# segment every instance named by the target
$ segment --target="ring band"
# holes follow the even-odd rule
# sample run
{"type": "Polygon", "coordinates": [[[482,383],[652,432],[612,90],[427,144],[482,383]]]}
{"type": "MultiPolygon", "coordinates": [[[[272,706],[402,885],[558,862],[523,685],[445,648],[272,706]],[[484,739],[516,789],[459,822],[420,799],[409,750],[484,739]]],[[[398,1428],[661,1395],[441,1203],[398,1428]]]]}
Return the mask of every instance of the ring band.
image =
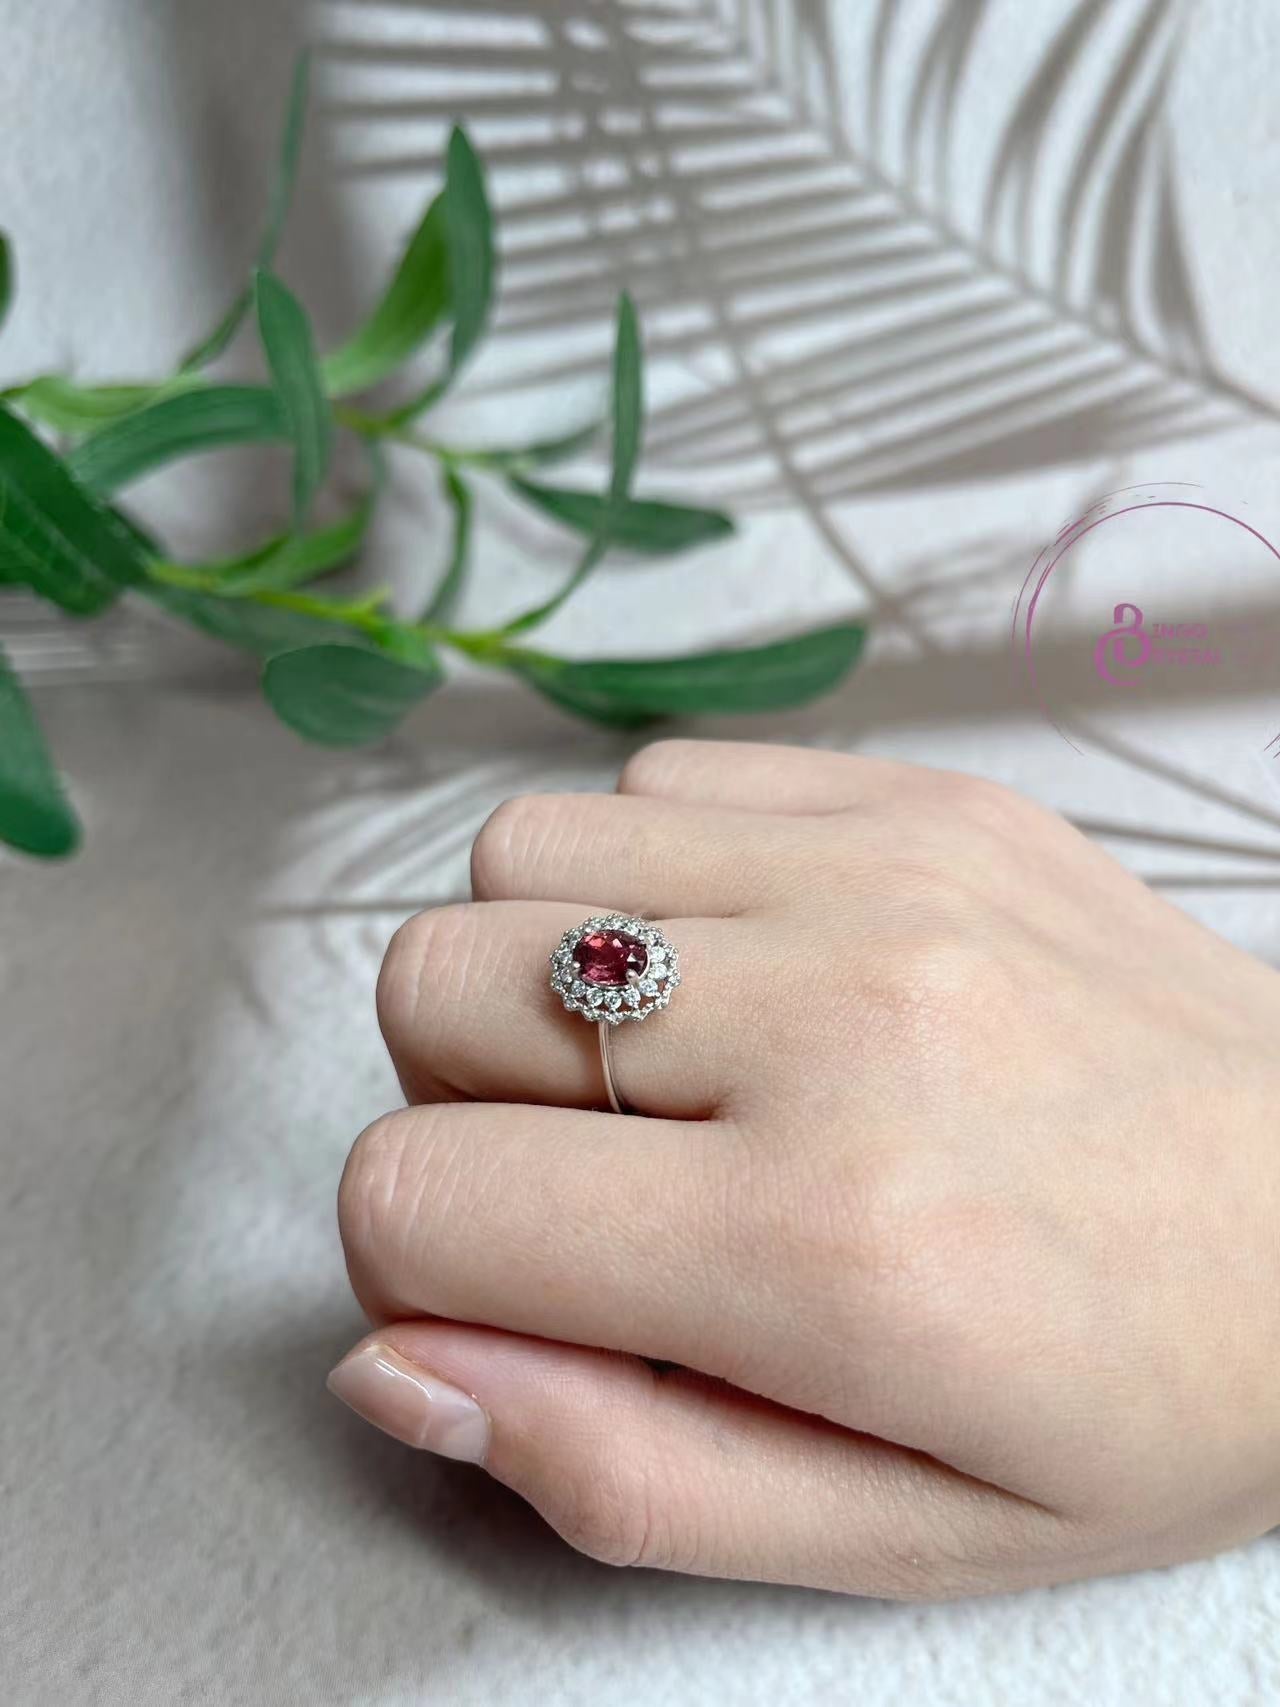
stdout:
{"type": "Polygon", "coordinates": [[[612,1028],[606,1024],[598,1028],[601,1068],[606,1095],[611,1111],[616,1114],[632,1113],[631,1107],[620,1096],[618,1092],[612,1066],[611,1047],[612,1028]]]}
{"type": "Polygon", "coordinates": [[[610,1039],[614,1028],[625,1021],[643,1020],[668,1006],[680,978],[677,952],[659,929],[644,919],[619,913],[595,915],[565,933],[551,956],[551,986],[566,1008],[599,1026],[601,1065],[607,1103],[616,1114],[629,1111],[617,1087],[612,1065],[610,1039]]]}

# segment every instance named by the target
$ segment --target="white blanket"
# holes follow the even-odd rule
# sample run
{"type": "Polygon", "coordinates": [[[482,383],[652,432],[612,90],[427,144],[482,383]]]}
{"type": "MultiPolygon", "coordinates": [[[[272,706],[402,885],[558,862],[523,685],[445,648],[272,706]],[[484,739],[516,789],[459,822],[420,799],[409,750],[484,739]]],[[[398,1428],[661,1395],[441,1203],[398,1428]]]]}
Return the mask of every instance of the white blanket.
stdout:
{"type": "MultiPolygon", "coordinates": [[[[334,1189],[350,1141],[398,1095],[373,1019],[372,982],[388,934],[414,908],[464,893],[467,841],[500,798],[528,788],[608,787],[628,743],[586,731],[493,678],[466,676],[373,753],[329,755],[295,741],[219,651],[124,613],[92,640],[5,597],[0,617],[87,824],[85,852],[64,867],[0,861],[0,1314],[0,1694],[17,1707],[170,1707],[174,1703],[633,1704],[1088,1707],[1257,1707],[1280,1698],[1280,1538],[1178,1569],[983,1602],[907,1607],[602,1568],[573,1555],[516,1499],[471,1470],[419,1458],[363,1426],[324,1394],[324,1373],[361,1330],[335,1236],[334,1189]]],[[[705,557],[603,572],[545,637],[568,652],[679,650],[862,609],[876,622],[872,655],[843,691],[815,710],[707,728],[954,765],[1003,778],[1082,820],[1121,857],[1245,947],[1280,960],[1276,775],[1255,737],[1280,712],[1253,696],[1196,697],[1130,715],[1110,700],[1093,708],[1109,748],[1074,753],[1025,698],[1007,670],[1007,612],[1037,549],[1101,487],[1184,477],[1247,496],[1274,492],[1280,436],[1273,407],[1233,433],[868,498],[816,499],[768,424],[806,433],[760,385],[780,359],[768,333],[743,351],[717,262],[654,238],[606,257],[650,305],[656,407],[707,394],[742,421],[766,507],[753,508],[729,447],[719,468],[691,475],[659,422],[647,489],[729,494],[750,508],[740,540],[705,557]]],[[[216,312],[249,250],[292,34],[293,9],[252,0],[196,9],[109,0],[0,0],[6,121],[0,216],[18,242],[18,309],[0,348],[3,382],[53,362],[111,376],[165,361],[216,312]]],[[[428,186],[443,114],[476,103],[479,142],[560,134],[568,157],[589,95],[566,93],[565,65],[614,6],[333,4],[313,19],[327,43],[318,149],[343,169],[309,176],[285,269],[335,336],[367,300],[428,186]],[[537,79],[550,21],[558,21],[559,97],[537,79]],[[510,60],[506,96],[475,93],[496,57],[510,60]],[[422,99],[424,117],[386,116],[396,98],[422,99]]],[[[1172,98],[1195,275],[1220,361],[1260,395],[1280,398],[1273,281],[1280,273],[1273,82],[1280,18],[1266,0],[1231,0],[1194,19],[1172,98]]],[[[600,404],[604,322],[596,300],[548,302],[518,241],[552,242],[515,219],[503,331],[440,430],[472,443],[564,426],[600,404]],[[544,364],[555,384],[517,384],[544,364]]],[[[501,503],[485,508],[470,615],[494,616],[550,589],[567,560],[563,539],[501,503]]],[[[252,462],[142,493],[145,509],[193,551],[279,497],[279,470],[252,462]]],[[[411,584],[444,550],[426,471],[406,462],[376,548],[375,580],[411,584]]],[[[744,33],[736,64],[768,64],[770,6],[687,6],[744,33]]],[[[564,163],[546,146],[528,171],[494,172],[504,206],[559,191],[564,163]]],[[[725,125],[758,136],[781,78],[716,93],[725,125]]],[[[1009,9],[987,43],[991,101],[1026,73],[1009,9]]],[[[636,164],[632,192],[660,203],[685,171],[678,147],[636,164]]],[[[584,208],[610,192],[601,135],[576,158],[584,208]]],[[[1117,560],[1118,583],[1144,569],[1141,540],[1117,560]]],[[[823,66],[792,68],[820,105],[823,66]]],[[[1068,7],[1035,7],[1047,38],[1068,7]]],[[[978,167],[956,157],[959,201],[978,167]]]]}

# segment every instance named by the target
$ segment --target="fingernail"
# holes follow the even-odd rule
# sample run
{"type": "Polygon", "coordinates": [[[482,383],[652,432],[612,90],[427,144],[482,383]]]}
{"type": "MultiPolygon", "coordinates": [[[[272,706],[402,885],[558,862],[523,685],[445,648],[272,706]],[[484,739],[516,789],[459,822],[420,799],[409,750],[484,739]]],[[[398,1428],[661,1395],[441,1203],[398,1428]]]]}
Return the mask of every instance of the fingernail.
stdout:
{"type": "Polygon", "coordinates": [[[374,1343],[354,1350],[331,1371],[326,1384],[332,1393],[370,1423],[411,1446],[464,1462],[483,1463],[490,1435],[487,1416],[476,1400],[461,1390],[442,1381],[386,1345],[374,1343]]]}

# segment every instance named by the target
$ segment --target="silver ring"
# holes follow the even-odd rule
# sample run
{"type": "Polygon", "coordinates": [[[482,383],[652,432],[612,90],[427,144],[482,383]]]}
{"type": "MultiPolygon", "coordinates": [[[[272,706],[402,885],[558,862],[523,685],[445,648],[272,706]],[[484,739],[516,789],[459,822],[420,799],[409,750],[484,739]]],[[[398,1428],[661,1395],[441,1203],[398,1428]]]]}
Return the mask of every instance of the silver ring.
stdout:
{"type": "Polygon", "coordinates": [[[551,956],[551,986],[568,1011],[597,1024],[605,1092],[610,1107],[616,1114],[630,1111],[618,1090],[612,1067],[610,1040],[615,1027],[626,1021],[640,1021],[667,1007],[680,980],[677,951],[658,928],[642,918],[616,913],[593,916],[564,934],[551,956]]]}

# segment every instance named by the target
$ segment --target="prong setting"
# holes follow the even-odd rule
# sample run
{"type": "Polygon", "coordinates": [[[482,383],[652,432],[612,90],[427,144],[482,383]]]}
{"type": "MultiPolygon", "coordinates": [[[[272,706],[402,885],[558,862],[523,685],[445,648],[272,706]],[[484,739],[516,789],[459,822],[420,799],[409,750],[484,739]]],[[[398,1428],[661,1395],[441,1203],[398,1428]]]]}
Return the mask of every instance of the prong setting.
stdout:
{"type": "Polygon", "coordinates": [[[618,913],[595,915],[564,934],[551,956],[551,986],[569,1012],[579,1013],[588,1021],[610,1025],[644,1019],[667,1006],[680,982],[678,953],[657,927],[641,918],[618,913]],[[621,977],[602,980],[599,943],[592,952],[583,947],[589,937],[608,937],[602,951],[618,963],[621,977]]]}

